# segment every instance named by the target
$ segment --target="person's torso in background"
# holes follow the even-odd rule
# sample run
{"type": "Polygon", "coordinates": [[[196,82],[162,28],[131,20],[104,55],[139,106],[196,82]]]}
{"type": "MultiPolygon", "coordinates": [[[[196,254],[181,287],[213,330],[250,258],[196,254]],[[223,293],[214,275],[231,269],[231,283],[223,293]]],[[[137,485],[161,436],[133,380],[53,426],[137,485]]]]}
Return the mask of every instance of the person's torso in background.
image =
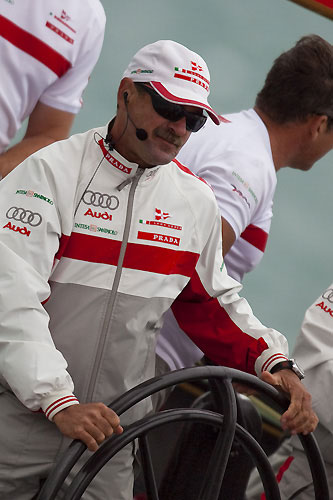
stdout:
{"type": "Polygon", "coordinates": [[[33,0],[2,1],[0,19],[0,47],[2,70],[0,92],[0,152],[4,151],[25,119],[30,115],[39,99],[45,104],[70,113],[77,113],[81,106],[81,94],[87,83],[89,74],[85,75],[84,65],[89,66],[89,61],[94,65],[98,57],[103,40],[105,17],[103,7],[98,0],[89,0],[82,9],[82,3],[77,0],[33,0]],[[81,63],[82,58],[82,68],[75,66],[81,63]],[[57,82],[61,78],[61,85],[57,82]]]}

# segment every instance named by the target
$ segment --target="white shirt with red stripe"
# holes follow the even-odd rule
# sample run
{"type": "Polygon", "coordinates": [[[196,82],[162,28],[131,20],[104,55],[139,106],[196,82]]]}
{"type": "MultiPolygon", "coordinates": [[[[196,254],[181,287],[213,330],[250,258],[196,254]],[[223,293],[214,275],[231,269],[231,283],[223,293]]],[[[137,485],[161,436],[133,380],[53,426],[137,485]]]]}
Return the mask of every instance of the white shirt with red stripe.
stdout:
{"type": "Polygon", "coordinates": [[[2,2],[0,18],[0,49],[2,66],[0,92],[0,153],[4,151],[25,119],[30,115],[38,101],[57,109],[76,114],[82,106],[82,94],[88,82],[89,77],[98,59],[103,43],[105,24],[105,12],[99,0],[86,0],[83,5],[79,0],[15,0],[15,2],[2,2]]]}
{"type": "MultiPolygon", "coordinates": [[[[228,274],[238,281],[242,281],[244,274],[255,268],[263,257],[271,222],[273,199],[277,181],[268,132],[264,124],[253,108],[235,114],[225,115],[226,120],[218,128],[208,119],[203,129],[196,133],[192,133],[188,141],[181,150],[177,158],[197,175],[209,183],[212,187],[220,209],[221,215],[231,226],[235,234],[235,242],[225,257],[228,274]]],[[[197,347],[180,329],[172,313],[168,312],[165,316],[164,325],[159,337],[156,351],[159,356],[167,362],[172,370],[192,365],[204,355],[197,347]]]]}

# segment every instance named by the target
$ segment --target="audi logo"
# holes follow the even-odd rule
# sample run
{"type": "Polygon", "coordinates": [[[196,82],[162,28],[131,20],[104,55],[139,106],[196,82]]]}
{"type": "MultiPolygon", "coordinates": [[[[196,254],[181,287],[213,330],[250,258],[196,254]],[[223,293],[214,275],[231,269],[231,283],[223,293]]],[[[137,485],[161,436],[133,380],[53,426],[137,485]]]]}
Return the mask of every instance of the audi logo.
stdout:
{"type": "Polygon", "coordinates": [[[88,189],[84,194],[83,198],[83,202],[88,205],[91,205],[95,207],[100,207],[105,209],[114,210],[118,209],[119,203],[119,199],[114,195],[103,194],[99,192],[94,192],[88,189]]]}
{"type": "Polygon", "coordinates": [[[38,213],[27,210],[23,208],[13,207],[12,207],[7,210],[6,216],[8,219],[12,219],[18,222],[25,223],[23,224],[28,224],[33,227],[36,227],[40,225],[42,221],[42,216],[38,213]]]}
{"type": "Polygon", "coordinates": [[[328,289],[322,294],[322,298],[326,299],[327,300],[331,303],[333,303],[333,289],[328,289]]]}

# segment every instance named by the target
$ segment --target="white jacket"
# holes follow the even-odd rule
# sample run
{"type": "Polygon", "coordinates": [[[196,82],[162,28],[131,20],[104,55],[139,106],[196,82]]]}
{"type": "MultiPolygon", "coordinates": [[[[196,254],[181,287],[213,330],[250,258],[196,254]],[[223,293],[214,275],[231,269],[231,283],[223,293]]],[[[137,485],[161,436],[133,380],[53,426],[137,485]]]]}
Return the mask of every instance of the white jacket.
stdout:
{"type": "MultiPolygon", "coordinates": [[[[22,403],[32,410],[42,409],[50,419],[64,407],[79,402],[102,401],[106,403],[154,374],[155,341],[164,313],[171,305],[180,325],[210,358],[221,364],[258,374],[288,356],[287,339],[277,331],[264,327],[254,316],[246,300],[238,296],[241,285],[228,276],[222,258],[221,225],[219,210],[210,187],[191,173],[177,161],[145,170],[127,161],[116,152],[108,153],[101,138],[106,136],[106,126],[51,145],[32,155],[0,183],[0,274],[2,286],[0,296],[0,381],[4,389],[11,389],[22,403]]],[[[135,419],[148,410],[146,401],[135,413],[135,419]]]]}
{"type": "Polygon", "coordinates": [[[321,424],[333,435],[333,409],[332,392],[333,370],[333,282],[306,311],[300,332],[297,339],[293,353],[295,357],[305,371],[306,376],[304,380],[304,383],[312,395],[313,403],[313,407],[317,414],[321,424]]]}

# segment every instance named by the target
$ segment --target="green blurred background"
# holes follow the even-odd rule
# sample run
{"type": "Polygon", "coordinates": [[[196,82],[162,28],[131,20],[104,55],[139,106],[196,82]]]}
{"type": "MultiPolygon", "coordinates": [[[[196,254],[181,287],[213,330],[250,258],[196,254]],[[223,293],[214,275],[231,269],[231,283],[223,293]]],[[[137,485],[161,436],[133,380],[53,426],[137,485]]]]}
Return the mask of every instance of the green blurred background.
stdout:
{"type": "MultiPolygon", "coordinates": [[[[212,80],[210,104],[221,113],[233,112],[253,105],[256,94],[263,84],[266,74],[275,58],[283,51],[288,49],[303,35],[313,33],[319,34],[333,44],[332,21],[287,0],[165,0],[124,0],[117,2],[102,0],[107,16],[106,34],[101,56],[84,95],[84,105],[75,122],[73,132],[79,132],[105,123],[114,115],[116,91],[124,69],[134,53],[145,44],[161,39],[173,39],[200,53],[209,66],[212,80]]],[[[298,332],[305,310],[333,280],[331,269],[333,246],[331,214],[332,207],[333,157],[332,151],[308,172],[304,173],[286,168],[278,172],[278,186],[275,198],[272,228],[265,255],[259,267],[245,278],[243,295],[247,297],[256,314],[263,323],[278,329],[287,336],[292,347],[298,332]]]]}

